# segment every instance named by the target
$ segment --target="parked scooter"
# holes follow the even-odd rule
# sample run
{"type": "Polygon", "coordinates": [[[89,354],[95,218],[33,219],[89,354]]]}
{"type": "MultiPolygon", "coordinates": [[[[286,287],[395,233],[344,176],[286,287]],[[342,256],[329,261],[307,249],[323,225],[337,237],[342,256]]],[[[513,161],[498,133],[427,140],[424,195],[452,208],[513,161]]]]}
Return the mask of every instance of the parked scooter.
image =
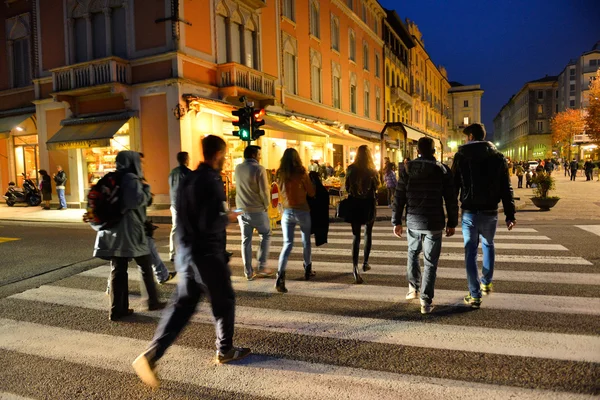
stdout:
{"type": "Polygon", "coordinates": [[[7,191],[3,197],[6,199],[6,204],[11,207],[18,203],[26,203],[31,206],[37,206],[41,204],[42,199],[40,190],[36,186],[34,182],[23,174],[24,180],[23,184],[23,188],[17,188],[14,182],[9,182],[9,186],[7,191]]]}

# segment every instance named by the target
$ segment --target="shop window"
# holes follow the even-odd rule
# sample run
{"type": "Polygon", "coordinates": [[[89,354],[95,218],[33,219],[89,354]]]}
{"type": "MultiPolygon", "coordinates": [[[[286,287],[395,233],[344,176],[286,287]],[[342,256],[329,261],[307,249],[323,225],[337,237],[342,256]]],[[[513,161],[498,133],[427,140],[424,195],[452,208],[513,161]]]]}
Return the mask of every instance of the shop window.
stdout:
{"type": "Polygon", "coordinates": [[[317,1],[313,0],[310,4],[310,34],[317,38],[320,38],[320,18],[319,7],[317,1]]]}
{"type": "Polygon", "coordinates": [[[353,30],[349,30],[349,58],[350,60],[355,62],[356,60],[356,38],[355,34],[353,30]]]}
{"type": "Polygon", "coordinates": [[[284,17],[285,17],[294,22],[295,22],[295,0],[283,0],[283,9],[284,17]]]}
{"type": "Polygon", "coordinates": [[[110,141],[110,146],[97,148],[83,149],[82,151],[85,164],[85,170],[87,173],[87,177],[85,185],[85,190],[98,182],[104,175],[110,172],[116,171],[116,156],[119,151],[130,150],[130,140],[128,132],[128,124],[125,124],[123,128],[110,141]]]}
{"type": "Polygon", "coordinates": [[[39,183],[38,171],[40,167],[38,140],[38,135],[24,135],[22,136],[14,136],[13,142],[14,146],[14,163],[16,175],[16,185],[21,188],[24,180],[23,174],[27,177],[39,183]]]}
{"type": "Polygon", "coordinates": [[[331,35],[332,49],[339,51],[340,47],[340,25],[338,17],[332,14],[331,19],[331,35]]]}

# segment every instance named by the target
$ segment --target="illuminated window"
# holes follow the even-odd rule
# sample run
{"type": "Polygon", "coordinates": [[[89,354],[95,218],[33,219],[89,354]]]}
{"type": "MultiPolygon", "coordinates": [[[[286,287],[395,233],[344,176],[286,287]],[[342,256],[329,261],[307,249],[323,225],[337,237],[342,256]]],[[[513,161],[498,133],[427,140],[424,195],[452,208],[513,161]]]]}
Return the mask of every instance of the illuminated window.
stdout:
{"type": "Polygon", "coordinates": [[[464,117],[463,120],[463,124],[465,125],[469,125],[469,117],[467,116],[468,117],[464,117]]]}

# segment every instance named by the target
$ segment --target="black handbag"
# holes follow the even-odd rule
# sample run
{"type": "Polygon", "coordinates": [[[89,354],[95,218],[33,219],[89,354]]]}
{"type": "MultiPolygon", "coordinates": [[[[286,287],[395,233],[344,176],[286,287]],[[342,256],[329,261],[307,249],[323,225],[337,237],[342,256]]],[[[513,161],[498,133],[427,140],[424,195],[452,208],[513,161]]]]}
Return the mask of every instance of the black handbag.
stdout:
{"type": "Polygon", "coordinates": [[[345,220],[351,213],[352,204],[350,198],[347,198],[340,201],[337,206],[336,215],[337,218],[340,218],[345,220]]]}

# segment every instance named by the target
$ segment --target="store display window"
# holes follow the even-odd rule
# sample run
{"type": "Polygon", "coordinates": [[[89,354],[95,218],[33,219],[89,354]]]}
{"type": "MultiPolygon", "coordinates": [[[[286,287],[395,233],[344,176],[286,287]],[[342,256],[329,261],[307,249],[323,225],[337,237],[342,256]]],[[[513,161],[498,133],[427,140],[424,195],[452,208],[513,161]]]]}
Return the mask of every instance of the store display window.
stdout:
{"type": "Polygon", "coordinates": [[[109,147],[93,148],[82,150],[84,162],[84,170],[87,175],[85,188],[88,189],[102,178],[106,174],[110,172],[116,171],[116,156],[119,151],[128,150],[130,149],[130,138],[128,134],[117,134],[111,139],[109,147]]]}

